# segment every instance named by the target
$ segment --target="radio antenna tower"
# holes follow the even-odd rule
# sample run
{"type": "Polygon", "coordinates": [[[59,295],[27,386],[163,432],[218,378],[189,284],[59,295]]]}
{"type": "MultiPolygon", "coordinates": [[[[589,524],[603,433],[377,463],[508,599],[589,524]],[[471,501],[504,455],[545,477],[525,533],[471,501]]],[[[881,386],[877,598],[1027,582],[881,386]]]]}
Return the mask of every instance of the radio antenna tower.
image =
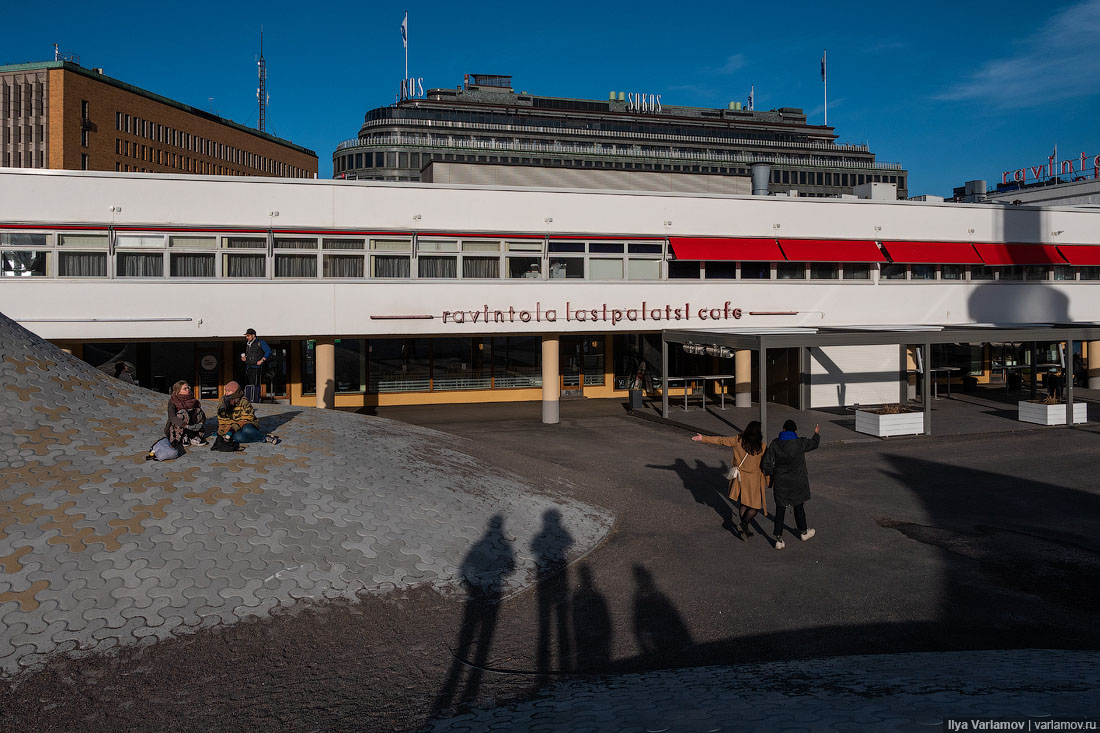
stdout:
{"type": "Polygon", "coordinates": [[[260,54],[258,60],[258,76],[259,86],[257,92],[257,97],[259,109],[258,118],[258,130],[264,133],[266,125],[266,110],[269,99],[266,89],[266,63],[264,58],[262,49],[263,41],[263,30],[261,26],[260,45],[260,54]]]}

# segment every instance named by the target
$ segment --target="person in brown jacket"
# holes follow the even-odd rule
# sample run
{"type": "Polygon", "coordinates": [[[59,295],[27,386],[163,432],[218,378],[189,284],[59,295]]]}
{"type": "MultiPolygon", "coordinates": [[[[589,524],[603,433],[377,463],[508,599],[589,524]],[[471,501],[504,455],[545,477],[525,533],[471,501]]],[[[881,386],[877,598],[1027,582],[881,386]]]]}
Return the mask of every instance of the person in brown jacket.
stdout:
{"type": "Polygon", "coordinates": [[[693,441],[732,447],[732,466],[736,466],[738,475],[729,481],[729,498],[740,503],[740,524],[742,540],[753,535],[749,526],[760,510],[767,516],[765,494],[766,478],[759,468],[764,451],[763,439],[760,422],[752,420],[739,436],[705,436],[699,433],[692,437],[693,441]]]}

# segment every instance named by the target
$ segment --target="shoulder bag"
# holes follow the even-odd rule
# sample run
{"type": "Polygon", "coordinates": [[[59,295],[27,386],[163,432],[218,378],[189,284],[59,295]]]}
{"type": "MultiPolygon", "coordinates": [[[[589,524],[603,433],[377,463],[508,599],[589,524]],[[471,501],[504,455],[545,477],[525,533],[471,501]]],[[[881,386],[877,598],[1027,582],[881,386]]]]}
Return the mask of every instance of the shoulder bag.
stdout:
{"type": "Polygon", "coordinates": [[[743,457],[740,463],[736,466],[732,466],[729,470],[727,474],[727,478],[729,481],[733,481],[739,478],[741,465],[747,457],[747,453],[743,457]]]}

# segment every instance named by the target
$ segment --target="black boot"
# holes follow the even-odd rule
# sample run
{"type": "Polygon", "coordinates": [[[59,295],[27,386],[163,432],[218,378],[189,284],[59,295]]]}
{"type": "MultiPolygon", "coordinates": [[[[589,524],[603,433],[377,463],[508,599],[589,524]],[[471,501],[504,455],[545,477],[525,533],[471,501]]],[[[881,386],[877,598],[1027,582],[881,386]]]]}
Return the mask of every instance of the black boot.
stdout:
{"type": "Polygon", "coordinates": [[[749,524],[743,520],[740,524],[741,532],[745,537],[749,537],[753,536],[753,532],[749,528],[749,524]]]}

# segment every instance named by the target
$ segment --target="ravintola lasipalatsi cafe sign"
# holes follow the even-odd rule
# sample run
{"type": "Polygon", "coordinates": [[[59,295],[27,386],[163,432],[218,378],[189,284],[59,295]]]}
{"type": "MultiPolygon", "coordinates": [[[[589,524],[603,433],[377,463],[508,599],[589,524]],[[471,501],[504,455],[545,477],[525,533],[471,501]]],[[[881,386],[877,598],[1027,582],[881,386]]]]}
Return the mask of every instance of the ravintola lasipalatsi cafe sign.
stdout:
{"type": "Polygon", "coordinates": [[[442,318],[444,323],[543,323],[570,322],[605,323],[614,326],[623,323],[658,321],[672,322],[736,320],[742,318],[742,309],[733,307],[729,300],[720,305],[694,305],[689,302],[656,305],[642,300],[636,307],[624,308],[603,303],[596,306],[581,306],[566,300],[563,306],[546,308],[541,302],[536,302],[533,308],[522,309],[512,305],[505,307],[494,307],[484,304],[480,309],[443,311],[442,318]]]}

